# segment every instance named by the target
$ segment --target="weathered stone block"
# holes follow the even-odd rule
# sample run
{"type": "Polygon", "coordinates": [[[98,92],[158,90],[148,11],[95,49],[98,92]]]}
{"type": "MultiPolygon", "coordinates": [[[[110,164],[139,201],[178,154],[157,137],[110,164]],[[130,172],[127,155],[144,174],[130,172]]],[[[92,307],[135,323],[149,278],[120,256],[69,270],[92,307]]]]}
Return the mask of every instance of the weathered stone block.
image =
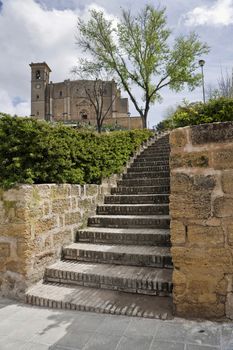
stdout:
{"type": "Polygon", "coordinates": [[[231,219],[232,218],[227,218],[229,219],[224,219],[223,222],[223,226],[225,229],[227,233],[227,241],[230,246],[233,246],[233,223],[231,219]]]}
{"type": "Polygon", "coordinates": [[[36,235],[40,235],[41,234],[49,231],[53,229],[58,226],[57,218],[58,217],[54,215],[52,216],[39,218],[36,222],[34,227],[34,231],[36,235]]]}
{"type": "Polygon", "coordinates": [[[91,210],[93,206],[93,203],[92,198],[84,198],[82,199],[78,199],[78,208],[82,209],[83,210],[91,210]]]}
{"type": "Polygon", "coordinates": [[[76,224],[76,225],[80,224],[81,219],[81,215],[79,211],[75,211],[77,212],[70,212],[65,214],[65,225],[72,225],[76,224]]]}
{"type": "Polygon", "coordinates": [[[232,268],[231,250],[228,247],[228,249],[220,247],[219,248],[215,247],[210,248],[194,247],[172,247],[171,252],[172,250],[172,255],[174,266],[178,267],[182,267],[192,269],[196,267],[197,270],[201,271],[201,267],[206,268],[210,270],[218,267],[222,273],[232,268]]]}
{"type": "Polygon", "coordinates": [[[180,148],[184,147],[187,143],[187,136],[188,128],[183,128],[181,129],[177,129],[173,131],[170,133],[169,142],[172,148],[180,148]]]}
{"type": "Polygon", "coordinates": [[[229,319],[233,320],[233,294],[232,292],[227,294],[226,303],[226,315],[229,319]]]}
{"type": "Polygon", "coordinates": [[[200,302],[194,302],[192,303],[183,299],[182,301],[176,302],[176,300],[174,300],[175,306],[175,313],[177,316],[184,317],[205,318],[209,319],[213,318],[214,319],[221,318],[225,316],[225,303],[217,301],[218,302],[212,303],[208,302],[204,303],[200,302]]]}
{"type": "Polygon", "coordinates": [[[10,256],[10,243],[4,242],[0,242],[0,258],[6,258],[10,256]]]}
{"type": "Polygon", "coordinates": [[[180,271],[176,269],[174,269],[173,276],[173,291],[175,296],[176,294],[176,297],[181,298],[179,297],[183,298],[183,294],[185,293],[187,284],[186,277],[186,275],[180,271]]]}
{"type": "Polygon", "coordinates": [[[52,213],[59,213],[59,214],[63,213],[68,210],[71,209],[71,202],[69,198],[64,198],[66,199],[56,199],[52,201],[52,213]]]}
{"type": "Polygon", "coordinates": [[[219,123],[214,123],[204,124],[196,126],[192,126],[190,129],[191,129],[191,140],[194,145],[200,144],[215,143],[232,142],[233,140],[233,122],[223,122],[219,123]]]}
{"type": "Polygon", "coordinates": [[[73,236],[72,235],[72,231],[70,230],[66,230],[64,231],[60,231],[54,234],[53,237],[53,242],[55,247],[60,247],[60,248],[65,244],[71,243],[72,241],[73,236]]]}
{"type": "Polygon", "coordinates": [[[229,147],[225,149],[215,150],[217,151],[213,152],[213,168],[216,169],[232,169],[233,167],[233,147],[229,148],[229,147]]]}
{"type": "Polygon", "coordinates": [[[173,220],[172,219],[170,228],[171,232],[171,241],[173,245],[177,245],[185,243],[186,239],[186,229],[184,224],[180,221],[176,220],[173,220]]]}
{"type": "Polygon", "coordinates": [[[233,194],[233,170],[226,170],[222,172],[222,186],[223,192],[225,192],[227,194],[233,194]]]}
{"type": "Polygon", "coordinates": [[[99,191],[99,186],[97,185],[91,184],[87,184],[89,185],[85,185],[86,191],[86,196],[97,196],[99,191]]]}
{"type": "Polygon", "coordinates": [[[211,175],[197,174],[191,174],[191,175],[184,173],[173,173],[171,177],[171,193],[173,194],[176,192],[181,193],[188,192],[192,191],[195,195],[196,192],[211,191],[213,190],[216,184],[216,180],[215,176],[211,175]]]}
{"type": "Polygon", "coordinates": [[[181,220],[185,218],[188,219],[208,219],[211,215],[211,193],[197,192],[193,192],[191,191],[184,194],[175,194],[170,196],[170,213],[172,218],[181,220]]]}
{"type": "Polygon", "coordinates": [[[189,225],[187,230],[188,240],[189,244],[196,246],[204,247],[204,246],[208,247],[213,246],[223,246],[224,242],[224,233],[222,228],[220,227],[207,226],[197,225],[189,225]]]}
{"type": "Polygon", "coordinates": [[[77,197],[81,195],[81,186],[79,185],[71,185],[71,196],[77,197]]]}
{"type": "Polygon", "coordinates": [[[16,224],[12,223],[8,223],[10,224],[0,225],[0,236],[9,237],[30,237],[30,227],[25,223],[18,223],[16,224]]]}
{"type": "Polygon", "coordinates": [[[170,165],[171,169],[179,168],[183,167],[188,168],[192,168],[196,167],[205,168],[209,166],[210,164],[210,153],[207,151],[202,151],[202,152],[182,153],[171,153],[170,160],[170,165]]]}
{"type": "Polygon", "coordinates": [[[63,184],[61,185],[52,185],[51,190],[51,198],[54,199],[60,199],[67,198],[70,194],[70,189],[71,185],[67,184],[63,184]]]}
{"type": "Polygon", "coordinates": [[[233,217],[233,198],[229,198],[225,196],[215,198],[213,204],[213,210],[214,216],[219,217],[233,217]]]}

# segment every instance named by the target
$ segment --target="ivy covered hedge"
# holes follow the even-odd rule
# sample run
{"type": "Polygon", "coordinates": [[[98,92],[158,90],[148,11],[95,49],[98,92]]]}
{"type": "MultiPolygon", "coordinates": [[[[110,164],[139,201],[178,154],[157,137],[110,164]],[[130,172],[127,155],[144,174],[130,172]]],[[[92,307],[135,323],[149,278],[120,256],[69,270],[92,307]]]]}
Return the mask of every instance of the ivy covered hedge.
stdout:
{"type": "Polygon", "coordinates": [[[200,102],[196,103],[185,104],[178,107],[174,114],[173,114],[166,119],[161,122],[157,125],[157,130],[164,130],[187,126],[216,122],[233,121],[233,99],[221,97],[221,98],[210,100],[204,104],[200,102]]]}
{"type": "Polygon", "coordinates": [[[143,141],[152,136],[152,132],[147,130],[121,131],[104,134],[99,135],[95,133],[86,131],[79,131],[63,125],[52,125],[45,122],[35,120],[28,118],[13,118],[8,116],[0,118],[0,187],[7,188],[19,183],[29,184],[48,183],[76,183],[80,184],[89,183],[100,183],[101,179],[110,175],[121,171],[123,166],[143,141]]]}

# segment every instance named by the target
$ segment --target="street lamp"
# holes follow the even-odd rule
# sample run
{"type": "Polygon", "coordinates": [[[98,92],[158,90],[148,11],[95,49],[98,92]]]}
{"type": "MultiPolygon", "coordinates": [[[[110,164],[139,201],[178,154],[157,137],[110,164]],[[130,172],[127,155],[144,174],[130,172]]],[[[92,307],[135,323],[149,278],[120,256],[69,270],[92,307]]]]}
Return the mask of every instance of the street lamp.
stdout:
{"type": "Polygon", "coordinates": [[[203,102],[205,105],[205,90],[204,81],[204,77],[203,68],[205,64],[205,61],[203,60],[199,60],[199,66],[201,67],[202,77],[202,82],[203,96],[203,102]]]}

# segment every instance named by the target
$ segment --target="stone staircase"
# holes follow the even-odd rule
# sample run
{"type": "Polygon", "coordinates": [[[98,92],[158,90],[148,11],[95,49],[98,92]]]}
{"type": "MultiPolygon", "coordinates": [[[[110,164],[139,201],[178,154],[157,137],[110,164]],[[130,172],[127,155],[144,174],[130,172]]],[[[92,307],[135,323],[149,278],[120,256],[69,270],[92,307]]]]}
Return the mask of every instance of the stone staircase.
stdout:
{"type": "Polygon", "coordinates": [[[26,297],[27,303],[43,306],[135,316],[140,316],[165,319],[172,316],[172,261],[170,251],[169,191],[170,187],[169,160],[170,149],[167,135],[157,140],[140,154],[136,158],[118,183],[117,187],[111,189],[111,195],[105,196],[105,204],[97,207],[97,215],[88,218],[88,227],[77,232],[76,242],[64,248],[62,260],[46,268],[43,282],[39,283],[28,290],[26,297]]]}

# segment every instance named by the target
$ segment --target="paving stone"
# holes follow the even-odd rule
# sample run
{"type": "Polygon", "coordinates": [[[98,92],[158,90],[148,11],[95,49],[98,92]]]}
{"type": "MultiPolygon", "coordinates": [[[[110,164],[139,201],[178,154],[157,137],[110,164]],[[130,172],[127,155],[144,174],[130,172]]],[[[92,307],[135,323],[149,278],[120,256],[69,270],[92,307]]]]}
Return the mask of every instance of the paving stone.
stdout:
{"type": "MultiPolygon", "coordinates": [[[[209,346],[195,345],[187,344],[186,349],[187,350],[220,350],[220,347],[209,346]]],[[[222,350],[226,350],[225,348],[222,350]]]]}
{"type": "Polygon", "coordinates": [[[110,335],[105,334],[104,336],[101,334],[97,334],[94,334],[83,349],[84,350],[115,350],[117,345],[119,341],[119,336],[114,334],[110,335]]]}
{"type": "Polygon", "coordinates": [[[97,329],[96,332],[104,335],[107,334],[117,334],[122,335],[125,331],[130,323],[130,318],[125,317],[121,316],[115,317],[117,316],[109,316],[105,318],[104,322],[101,323],[97,329]]]}
{"type": "Polygon", "coordinates": [[[124,335],[121,339],[116,349],[117,350],[149,350],[152,342],[153,338],[154,337],[150,336],[135,335],[131,337],[130,336],[126,336],[124,335]]]}
{"type": "Polygon", "coordinates": [[[163,324],[159,324],[157,331],[155,335],[155,339],[157,340],[170,341],[170,342],[179,340],[179,342],[184,343],[187,335],[188,329],[187,327],[182,324],[178,323],[176,323],[164,322],[163,324]]]}
{"type": "Polygon", "coordinates": [[[219,346],[220,346],[221,338],[221,331],[219,327],[214,325],[210,323],[209,324],[207,323],[206,325],[202,324],[197,325],[199,326],[194,327],[193,324],[190,324],[186,334],[185,341],[188,343],[200,345],[219,346]]]}
{"type": "Polygon", "coordinates": [[[183,343],[172,342],[160,341],[154,340],[151,345],[150,350],[185,350],[188,348],[185,348],[185,344],[183,343]]]}
{"type": "Polygon", "coordinates": [[[139,318],[134,318],[136,319],[132,319],[126,330],[124,335],[127,336],[141,335],[148,336],[154,336],[157,331],[157,328],[159,324],[159,322],[158,320],[139,318]]]}
{"type": "Polygon", "coordinates": [[[93,332],[84,330],[85,329],[80,330],[76,329],[77,330],[73,329],[74,330],[70,331],[69,328],[68,326],[67,333],[63,337],[56,342],[56,344],[53,344],[53,346],[67,348],[78,349],[76,348],[81,349],[86,345],[93,335],[93,332]]]}

